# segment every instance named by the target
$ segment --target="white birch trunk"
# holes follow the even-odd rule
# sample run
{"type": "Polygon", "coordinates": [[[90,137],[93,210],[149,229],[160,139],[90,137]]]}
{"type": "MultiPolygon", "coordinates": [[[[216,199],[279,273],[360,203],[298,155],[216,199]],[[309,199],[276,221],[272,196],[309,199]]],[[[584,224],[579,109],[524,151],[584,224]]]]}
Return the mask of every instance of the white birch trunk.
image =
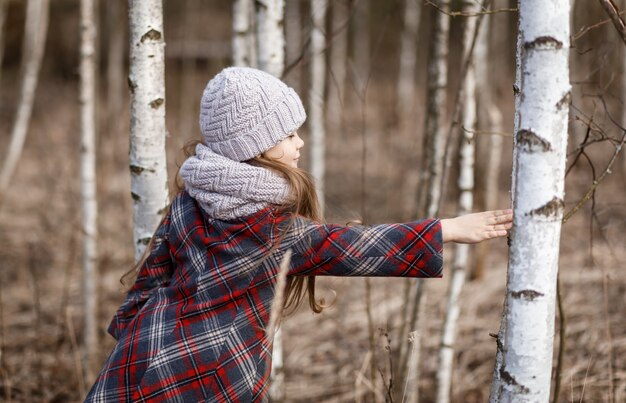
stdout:
{"type": "Polygon", "coordinates": [[[233,36],[232,49],[233,65],[238,66],[249,66],[254,67],[256,64],[254,41],[254,28],[252,23],[253,9],[253,0],[235,0],[233,3],[233,36]]]}
{"type": "MultiPolygon", "coordinates": [[[[490,133],[499,133],[503,132],[502,123],[502,114],[493,99],[494,76],[490,75],[493,65],[491,54],[495,56],[496,52],[489,52],[490,25],[491,15],[483,15],[475,47],[476,94],[477,102],[477,124],[478,130],[490,133]]],[[[482,209],[487,210],[497,209],[498,201],[498,186],[500,175],[500,165],[503,145],[502,136],[498,134],[490,134],[477,141],[483,140],[477,151],[479,155],[476,162],[481,163],[483,180],[475,192],[481,191],[484,202],[482,209]]],[[[479,279],[483,277],[491,249],[489,243],[483,242],[475,246],[475,267],[473,273],[473,279],[479,279]]],[[[510,28],[502,23],[494,29],[500,35],[504,35],[504,31],[510,28]]],[[[494,2],[490,2],[495,9],[499,8],[494,2]]]]}
{"type": "Polygon", "coordinates": [[[415,71],[417,56],[417,42],[420,20],[421,8],[417,0],[405,0],[404,19],[404,25],[401,36],[400,64],[397,85],[397,108],[401,128],[411,127],[410,117],[415,115],[414,111],[415,103],[415,71]]]}
{"type": "MultiPolygon", "coordinates": [[[[284,0],[257,0],[255,4],[256,8],[257,55],[259,68],[275,76],[280,78],[284,72],[285,48],[285,41],[283,29],[284,9],[284,0]]],[[[272,367],[270,377],[270,388],[269,393],[272,401],[281,401],[285,399],[284,368],[282,332],[280,328],[275,332],[272,359],[272,367]]]]}
{"type": "Polygon", "coordinates": [[[311,84],[309,94],[309,124],[311,143],[311,166],[310,170],[313,177],[316,181],[318,196],[322,212],[324,208],[324,204],[325,148],[324,107],[325,72],[325,36],[324,31],[327,7],[327,0],[311,0],[311,13],[313,25],[311,35],[311,68],[310,73],[311,84]]]}
{"type": "Polygon", "coordinates": [[[49,17],[49,0],[28,0],[26,9],[25,31],[21,65],[21,80],[20,97],[16,115],[11,132],[11,138],[6,156],[0,172],[0,204],[3,200],[7,189],[22,152],[24,142],[28,131],[41,63],[44,53],[49,17]]]}
{"type": "MultiPolygon", "coordinates": [[[[286,62],[288,66],[295,62],[299,59],[303,50],[302,35],[303,28],[301,21],[301,1],[288,1],[285,6],[285,10],[286,52],[286,62]]],[[[291,70],[288,76],[287,83],[295,89],[295,91],[299,93],[301,88],[302,69],[297,67],[291,70]]]]}
{"type": "MultiPolygon", "coordinates": [[[[426,217],[435,217],[438,213],[442,190],[441,186],[443,171],[443,163],[446,128],[445,124],[447,116],[446,100],[447,100],[448,43],[450,24],[450,16],[439,10],[436,15],[435,30],[433,36],[431,53],[428,69],[428,105],[425,131],[427,144],[425,151],[429,154],[428,179],[428,185],[426,193],[426,217]]],[[[443,11],[449,11],[450,5],[449,0],[440,0],[439,5],[443,11]]]]}
{"type": "MultiPolygon", "coordinates": [[[[466,275],[466,268],[468,264],[469,244],[457,244],[455,251],[447,302],[447,309],[442,332],[441,346],[439,352],[439,362],[437,376],[437,403],[444,403],[450,402],[455,339],[456,339],[458,317],[460,312],[459,299],[466,275]]],[[[476,85],[474,65],[474,56],[471,57],[463,86],[463,113],[459,151],[460,160],[458,184],[459,192],[459,205],[457,215],[464,215],[472,212],[473,206],[474,176],[474,158],[475,148],[474,135],[476,124],[476,85]]],[[[476,28],[477,18],[470,17],[465,19],[465,25],[463,33],[463,53],[467,59],[476,28]]],[[[463,8],[463,12],[472,14],[480,11],[479,4],[475,2],[465,2],[463,8]]]]}
{"type": "Polygon", "coordinates": [[[84,345],[86,378],[87,382],[94,382],[96,369],[98,345],[97,328],[97,227],[96,172],[96,155],[95,151],[96,135],[95,93],[96,89],[96,40],[97,32],[95,23],[96,19],[95,0],[81,0],[80,5],[81,44],[80,49],[80,119],[81,123],[80,176],[81,182],[83,249],[83,289],[84,311],[84,328],[83,341],[84,345]]]}
{"type": "Polygon", "coordinates": [[[280,78],[284,72],[285,48],[285,42],[283,29],[284,9],[284,0],[256,0],[256,25],[257,33],[258,65],[260,69],[280,78]]]}
{"type": "Polygon", "coordinates": [[[419,332],[414,331],[409,334],[409,341],[411,348],[408,365],[407,374],[407,378],[403,394],[401,401],[404,403],[418,403],[419,398],[418,387],[417,389],[420,357],[420,348],[421,340],[419,332]]]}
{"type": "Polygon", "coordinates": [[[166,128],[165,121],[164,50],[162,0],[130,0],[129,5],[130,39],[130,65],[129,84],[131,92],[131,132],[130,151],[131,193],[133,200],[133,220],[135,251],[135,260],[139,259],[157,226],[168,203],[168,192],[165,147],[166,128]]]}
{"type": "Polygon", "coordinates": [[[332,127],[331,132],[339,132],[342,119],[342,114],[344,107],[347,57],[348,53],[348,6],[346,2],[342,1],[337,1],[332,3],[332,42],[330,50],[330,62],[331,76],[328,81],[328,99],[326,105],[327,117],[327,121],[332,127]]]}
{"type": "Polygon", "coordinates": [[[503,351],[497,400],[492,396],[490,401],[509,402],[542,402],[549,401],[555,316],[555,298],[560,232],[563,209],[564,178],[570,89],[568,64],[569,48],[569,0],[527,0],[519,2],[521,66],[522,85],[519,106],[519,127],[516,133],[515,177],[513,190],[514,208],[514,225],[512,231],[504,319],[506,330],[502,341],[503,351]]]}

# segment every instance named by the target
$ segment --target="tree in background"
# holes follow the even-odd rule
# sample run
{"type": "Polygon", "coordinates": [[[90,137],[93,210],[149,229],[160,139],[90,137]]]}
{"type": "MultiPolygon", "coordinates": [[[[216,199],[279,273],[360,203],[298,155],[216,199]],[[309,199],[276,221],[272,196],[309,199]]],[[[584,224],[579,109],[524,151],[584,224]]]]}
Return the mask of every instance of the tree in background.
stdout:
{"type": "Polygon", "coordinates": [[[494,374],[491,401],[549,401],[554,330],[556,283],[561,223],[563,215],[564,179],[570,94],[569,71],[569,0],[519,1],[520,63],[522,77],[519,104],[519,125],[515,137],[513,196],[514,208],[514,226],[511,232],[511,243],[507,281],[507,292],[502,324],[505,330],[499,336],[498,344],[502,360],[494,374]]]}
{"type": "Polygon", "coordinates": [[[311,0],[311,6],[312,26],[311,39],[310,89],[309,92],[309,117],[308,121],[310,133],[310,148],[311,152],[310,169],[311,174],[316,181],[318,196],[322,212],[324,208],[324,188],[325,164],[325,144],[324,111],[325,75],[326,71],[325,56],[325,47],[326,43],[324,30],[326,17],[327,5],[327,0],[311,0]]]}
{"type": "Polygon", "coordinates": [[[0,172],[0,204],[4,200],[7,189],[22,152],[24,142],[28,131],[37,84],[46,41],[49,15],[49,0],[28,0],[26,8],[25,31],[22,53],[21,70],[21,86],[18,107],[12,129],[9,147],[0,172]]]}
{"type": "Polygon", "coordinates": [[[129,7],[130,45],[130,61],[129,84],[131,95],[131,129],[130,150],[131,194],[133,201],[133,230],[135,249],[135,261],[140,258],[160,221],[164,210],[168,203],[168,191],[165,146],[165,139],[167,131],[165,124],[165,104],[164,49],[162,0],[130,0],[129,7]]]}
{"type": "Polygon", "coordinates": [[[250,66],[254,67],[256,64],[256,57],[253,20],[253,12],[254,8],[252,0],[235,0],[233,3],[233,28],[232,51],[232,62],[234,66],[250,66]]]}
{"type": "MultiPolygon", "coordinates": [[[[474,195],[474,166],[476,115],[476,89],[475,58],[471,48],[478,24],[477,17],[467,17],[463,31],[463,60],[467,65],[467,70],[463,84],[461,102],[463,106],[461,131],[459,151],[459,170],[458,183],[459,197],[457,215],[461,216],[472,212],[474,195]]],[[[457,330],[457,324],[460,311],[459,300],[466,276],[466,268],[469,264],[470,244],[456,244],[455,248],[447,299],[447,307],[441,337],[437,378],[437,403],[450,403],[453,369],[454,347],[457,330]]],[[[479,12],[482,5],[477,2],[465,2],[462,11],[471,15],[479,12]]],[[[486,22],[482,21],[481,26],[486,22]]]]}
{"type": "Polygon", "coordinates": [[[80,84],[81,146],[80,150],[81,160],[80,171],[81,181],[83,250],[83,289],[84,311],[84,331],[83,338],[85,361],[86,382],[91,383],[95,378],[96,367],[99,363],[97,354],[98,350],[97,323],[97,290],[96,286],[98,253],[97,248],[97,210],[96,187],[96,117],[95,112],[96,90],[96,35],[97,37],[95,0],[81,0],[80,5],[81,44],[80,49],[80,84]]]}

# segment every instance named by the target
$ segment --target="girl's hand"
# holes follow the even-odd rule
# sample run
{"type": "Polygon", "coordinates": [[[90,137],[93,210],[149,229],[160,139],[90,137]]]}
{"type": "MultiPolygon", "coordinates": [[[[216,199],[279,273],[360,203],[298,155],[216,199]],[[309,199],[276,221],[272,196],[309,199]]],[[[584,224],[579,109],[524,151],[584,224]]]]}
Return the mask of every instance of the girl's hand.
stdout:
{"type": "Polygon", "coordinates": [[[450,219],[441,219],[443,242],[470,243],[478,243],[493,238],[506,236],[508,231],[512,226],[513,214],[512,210],[497,210],[470,214],[450,219]]]}

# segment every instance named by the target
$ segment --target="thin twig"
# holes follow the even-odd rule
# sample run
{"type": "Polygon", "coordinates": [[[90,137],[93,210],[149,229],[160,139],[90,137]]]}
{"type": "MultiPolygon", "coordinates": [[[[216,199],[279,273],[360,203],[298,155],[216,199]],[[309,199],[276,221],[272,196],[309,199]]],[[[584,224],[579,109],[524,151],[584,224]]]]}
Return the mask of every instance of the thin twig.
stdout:
{"type": "Polygon", "coordinates": [[[557,272],[556,294],[559,316],[559,346],[557,358],[557,363],[555,373],[555,384],[552,402],[558,402],[559,400],[561,385],[561,378],[563,367],[563,361],[565,349],[566,335],[566,320],[561,289],[560,276],[560,272],[557,272]]]}
{"type": "MultiPolygon", "coordinates": [[[[606,24],[607,23],[612,21],[611,18],[608,18],[588,27],[583,26],[577,33],[571,36],[570,37],[570,41],[573,42],[579,39],[590,31],[599,27],[606,24]]],[[[625,13],[626,13],[626,10],[618,13],[621,15],[625,13]]]]}
{"type": "Polygon", "coordinates": [[[598,179],[594,180],[592,186],[586,193],[580,201],[570,210],[565,214],[562,220],[563,224],[567,222],[571,217],[574,214],[594,195],[595,191],[601,182],[605,179],[608,174],[612,173],[611,169],[620,152],[622,148],[626,142],[626,131],[624,131],[622,138],[620,142],[616,147],[612,157],[604,171],[598,179]]]}
{"type": "Polygon", "coordinates": [[[502,12],[519,12],[518,8],[503,8],[492,10],[487,10],[476,13],[469,13],[457,11],[446,11],[436,4],[429,0],[424,0],[424,3],[433,7],[439,11],[451,17],[480,17],[484,15],[494,14],[502,12]]]}
{"type": "Polygon", "coordinates": [[[621,17],[617,7],[612,0],[598,0],[598,1],[609,17],[625,45],[626,45],[626,25],[624,21],[621,17]]]}

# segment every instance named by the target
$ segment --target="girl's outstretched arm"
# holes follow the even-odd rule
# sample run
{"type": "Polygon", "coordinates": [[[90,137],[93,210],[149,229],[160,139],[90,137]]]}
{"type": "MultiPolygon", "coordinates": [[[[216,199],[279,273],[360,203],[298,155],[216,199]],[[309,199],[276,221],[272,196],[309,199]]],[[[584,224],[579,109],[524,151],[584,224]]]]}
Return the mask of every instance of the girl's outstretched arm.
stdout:
{"type": "Polygon", "coordinates": [[[478,243],[493,238],[507,236],[508,230],[512,227],[513,215],[513,210],[495,210],[464,215],[454,218],[441,220],[443,242],[470,243],[478,243]]]}

